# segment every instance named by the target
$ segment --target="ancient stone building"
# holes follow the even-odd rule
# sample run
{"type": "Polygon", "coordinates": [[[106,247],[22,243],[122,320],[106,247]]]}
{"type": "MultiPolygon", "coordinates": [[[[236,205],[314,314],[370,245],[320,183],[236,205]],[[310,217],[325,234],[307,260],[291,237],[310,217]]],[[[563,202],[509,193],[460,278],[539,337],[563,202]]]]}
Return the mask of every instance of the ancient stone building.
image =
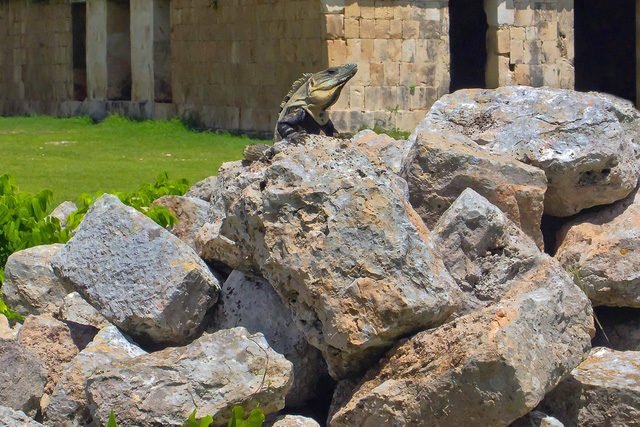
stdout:
{"type": "Polygon", "coordinates": [[[27,114],[75,115],[104,110],[140,117],[165,118],[178,116],[208,127],[245,131],[270,132],[276,119],[279,102],[293,80],[303,73],[346,62],[357,62],[360,71],[347,87],[332,113],[338,130],[372,127],[411,129],[440,95],[465,87],[494,87],[511,84],[600,90],[636,101],[636,26],[639,0],[617,0],[614,4],[597,0],[0,0],[0,115],[27,114]]]}

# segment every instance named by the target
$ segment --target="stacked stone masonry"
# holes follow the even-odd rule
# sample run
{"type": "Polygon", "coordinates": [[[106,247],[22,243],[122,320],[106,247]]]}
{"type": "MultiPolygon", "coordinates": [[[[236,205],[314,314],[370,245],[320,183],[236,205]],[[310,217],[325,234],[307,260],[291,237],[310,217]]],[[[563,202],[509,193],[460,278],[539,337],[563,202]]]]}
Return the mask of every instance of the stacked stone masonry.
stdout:
{"type": "MultiPolygon", "coordinates": [[[[438,98],[449,92],[451,76],[450,9],[454,0],[52,0],[40,1],[0,0],[0,114],[89,114],[97,108],[148,118],[181,117],[204,127],[268,133],[273,129],[281,100],[293,81],[305,72],[315,72],[334,64],[357,63],[360,70],[332,109],[332,117],[340,132],[376,127],[411,131],[438,98]],[[86,78],[84,91],[74,91],[74,36],[73,5],[86,5],[86,78]]],[[[574,0],[484,0],[485,15],[477,18],[487,21],[485,87],[523,85],[574,88],[574,0]]]]}

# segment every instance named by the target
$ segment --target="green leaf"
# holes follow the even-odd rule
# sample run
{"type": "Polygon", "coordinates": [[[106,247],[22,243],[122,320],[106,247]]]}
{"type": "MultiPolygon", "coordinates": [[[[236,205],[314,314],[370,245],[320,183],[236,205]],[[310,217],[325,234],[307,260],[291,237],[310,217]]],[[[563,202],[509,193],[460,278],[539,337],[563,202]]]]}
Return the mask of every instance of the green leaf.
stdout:
{"type": "Polygon", "coordinates": [[[112,410],[109,417],[107,425],[107,427],[118,427],[115,417],[114,411],[112,410]]]}
{"type": "Polygon", "coordinates": [[[245,412],[243,406],[234,406],[232,410],[232,416],[228,423],[228,427],[262,427],[265,419],[264,413],[257,407],[250,412],[245,419],[245,412]]]}
{"type": "Polygon", "coordinates": [[[200,418],[196,418],[197,409],[194,410],[186,421],[184,422],[183,427],[209,427],[213,422],[213,416],[207,416],[200,418]]]}

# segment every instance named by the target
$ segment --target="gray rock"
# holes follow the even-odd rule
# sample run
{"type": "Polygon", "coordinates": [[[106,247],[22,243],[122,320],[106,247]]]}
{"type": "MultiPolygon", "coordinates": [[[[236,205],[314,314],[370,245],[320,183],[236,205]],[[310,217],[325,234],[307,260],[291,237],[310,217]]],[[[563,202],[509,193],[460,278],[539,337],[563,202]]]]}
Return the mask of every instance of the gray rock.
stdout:
{"type": "Polygon", "coordinates": [[[74,285],[77,291],[108,320],[136,339],[149,340],[156,344],[184,344],[198,332],[206,311],[215,303],[219,289],[218,282],[201,259],[187,245],[145,216],[120,202],[115,196],[105,195],[96,201],[87,213],[74,236],[54,258],[52,264],[57,274],[74,285]]]}
{"type": "MultiPolygon", "coordinates": [[[[507,425],[529,412],[578,364],[589,347],[593,329],[592,309],[588,299],[554,259],[540,253],[531,263],[521,262],[516,255],[512,278],[498,265],[495,271],[486,270],[498,283],[487,299],[499,299],[492,304],[457,318],[442,326],[419,333],[392,350],[378,367],[369,371],[353,392],[348,402],[337,409],[330,422],[330,426],[414,426],[507,425]]],[[[500,210],[495,209],[477,208],[469,213],[469,217],[475,217],[474,225],[478,230],[469,244],[463,240],[454,243],[468,250],[465,254],[472,264],[488,247],[472,243],[483,233],[491,249],[496,222],[506,224],[510,222],[500,210]],[[503,216],[499,222],[492,215],[503,216]]],[[[537,250],[534,243],[519,230],[521,237],[529,240],[524,250],[537,250]]],[[[508,254],[513,247],[505,241],[504,253],[508,254]]],[[[472,196],[472,190],[466,190],[460,198],[472,196]]],[[[476,194],[472,200],[488,202],[476,194]]],[[[496,264],[502,264],[503,260],[497,259],[496,264]]],[[[491,289],[494,283],[485,283],[491,289]]],[[[509,226],[517,231],[514,223],[509,226]]],[[[457,201],[450,209],[456,209],[457,201]]]]}
{"type": "Polygon", "coordinates": [[[228,329],[240,326],[244,327],[251,333],[261,332],[273,349],[282,355],[293,364],[293,384],[286,398],[287,407],[297,407],[316,397],[319,390],[320,382],[328,376],[326,365],[319,350],[307,343],[301,330],[296,326],[290,311],[267,281],[261,278],[249,276],[235,269],[223,284],[220,298],[214,310],[212,322],[212,330],[228,329]]]}
{"type": "Polygon", "coordinates": [[[544,170],[548,180],[548,189],[545,200],[545,213],[554,216],[569,216],[589,207],[611,203],[624,198],[636,187],[640,173],[638,158],[640,139],[638,135],[640,113],[627,101],[595,93],[584,93],[561,89],[516,86],[490,90],[468,89],[446,95],[436,102],[409,140],[414,140],[420,130],[431,130],[462,133],[490,152],[515,156],[518,160],[544,170]]]}
{"type": "Polygon", "coordinates": [[[333,377],[340,378],[362,371],[373,362],[399,338],[415,331],[441,324],[456,307],[459,290],[451,279],[434,247],[430,233],[395,183],[397,176],[373,163],[362,151],[341,140],[310,135],[301,146],[284,142],[274,145],[275,155],[269,163],[254,162],[244,167],[236,164],[221,168],[219,174],[221,193],[217,201],[227,215],[220,221],[219,238],[204,243],[208,257],[244,271],[256,271],[268,280],[291,310],[309,342],[321,350],[333,377]],[[229,244],[237,250],[229,256],[229,244]]]}
{"type": "Polygon", "coordinates": [[[0,340],[0,384],[0,405],[21,411],[30,416],[34,416],[39,407],[39,403],[44,391],[47,380],[47,370],[37,354],[29,349],[23,347],[13,340],[0,340]]]}
{"type": "Polygon", "coordinates": [[[196,407],[199,413],[212,415],[217,425],[226,424],[234,405],[240,405],[251,411],[258,403],[265,414],[276,412],[284,407],[284,398],[291,385],[292,365],[282,356],[272,350],[261,334],[250,334],[243,328],[235,328],[204,335],[185,347],[171,348],[128,360],[114,362],[111,366],[100,370],[89,379],[87,388],[93,416],[97,421],[105,423],[112,409],[118,414],[118,421],[125,426],[180,426],[196,407]]]}
{"type": "Polygon", "coordinates": [[[272,427],[321,427],[314,419],[302,416],[296,415],[285,415],[287,416],[280,417],[273,423],[272,427]]]}
{"type": "Polygon", "coordinates": [[[517,420],[509,426],[512,427],[564,427],[564,424],[557,419],[543,413],[539,411],[532,411],[532,412],[517,420]]]}
{"type": "Polygon", "coordinates": [[[191,197],[200,199],[206,201],[210,201],[216,193],[217,185],[217,176],[211,176],[200,181],[195,184],[189,189],[185,195],[187,197],[191,197]]]}
{"type": "Polygon", "coordinates": [[[165,207],[177,217],[178,223],[172,227],[170,231],[177,237],[196,251],[195,236],[201,227],[207,222],[209,210],[209,203],[203,200],[197,198],[171,195],[169,196],[164,196],[154,201],[152,205],[165,207]]]}
{"type": "Polygon", "coordinates": [[[5,406],[0,406],[0,427],[45,427],[44,425],[37,422],[32,418],[28,416],[22,411],[17,411],[5,406]]]}
{"type": "Polygon", "coordinates": [[[543,249],[543,241],[540,226],[544,205],[544,199],[547,186],[545,174],[542,170],[525,164],[508,155],[491,153],[484,150],[464,135],[449,133],[424,131],[417,134],[416,141],[405,160],[401,175],[408,181],[411,203],[428,227],[432,228],[440,217],[466,188],[471,188],[486,198],[500,209],[543,249]]]}
{"type": "Polygon", "coordinates": [[[640,195],[636,191],[626,199],[611,206],[602,208],[590,213],[581,214],[562,228],[558,234],[561,243],[556,253],[556,258],[575,275],[578,282],[591,300],[594,306],[604,305],[609,306],[640,308],[640,195]]]}
{"type": "Polygon", "coordinates": [[[407,155],[412,144],[407,140],[396,140],[388,135],[384,134],[378,134],[371,130],[363,130],[352,137],[351,140],[355,147],[363,151],[374,162],[394,173],[399,174],[402,167],[403,160],[407,155]]]}
{"type": "Polygon", "coordinates": [[[466,189],[442,216],[433,229],[436,245],[442,254],[446,267],[464,294],[463,302],[460,313],[470,312],[500,300],[507,291],[519,281],[521,276],[547,261],[549,257],[541,252],[532,240],[510,220],[506,216],[503,212],[483,197],[471,189],[466,189]]]}
{"type": "Polygon", "coordinates": [[[78,324],[91,326],[100,329],[111,324],[107,320],[92,306],[87,302],[82,297],[78,292],[72,292],[65,297],[57,317],[61,320],[78,324]]]}
{"type": "Polygon", "coordinates": [[[97,331],[93,328],[88,329],[76,328],[71,328],[66,324],[55,319],[49,315],[39,315],[37,316],[28,316],[18,334],[18,343],[24,348],[28,348],[38,355],[48,372],[47,383],[45,387],[45,393],[50,394],[58,381],[67,365],[93,338],[97,331]]]}
{"type": "Polygon", "coordinates": [[[115,360],[123,360],[146,354],[146,352],[136,346],[114,326],[110,325],[101,330],[87,347],[79,353],[67,367],[52,393],[49,403],[44,414],[46,422],[51,425],[71,427],[79,425],[91,425],[93,420],[90,414],[88,397],[85,390],[86,380],[98,370],[107,367],[115,360]]]}
{"type": "Polygon", "coordinates": [[[67,220],[70,215],[78,209],[77,205],[71,201],[65,201],[59,205],[51,212],[49,216],[53,217],[58,219],[62,228],[65,228],[67,224],[67,220]]]}
{"type": "Polygon", "coordinates": [[[554,416],[568,426],[598,427],[603,426],[640,426],[640,352],[620,352],[604,348],[594,348],[586,359],[552,392],[547,395],[540,406],[541,410],[554,416]]]}
{"type": "Polygon", "coordinates": [[[62,304],[64,297],[71,291],[70,287],[65,285],[54,273],[51,266],[51,261],[54,255],[62,249],[63,244],[53,244],[33,247],[13,253],[8,259],[5,268],[5,280],[2,288],[3,298],[10,307],[25,316],[29,314],[52,314],[57,313],[62,304]]]}

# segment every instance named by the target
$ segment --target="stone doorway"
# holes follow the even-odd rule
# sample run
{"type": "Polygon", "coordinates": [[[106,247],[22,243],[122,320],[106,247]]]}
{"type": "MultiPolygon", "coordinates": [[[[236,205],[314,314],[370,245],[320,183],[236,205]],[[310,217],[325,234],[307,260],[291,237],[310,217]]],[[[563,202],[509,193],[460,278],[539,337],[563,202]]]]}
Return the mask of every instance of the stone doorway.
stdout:
{"type": "Polygon", "coordinates": [[[600,0],[574,0],[575,41],[575,89],[582,91],[598,91],[612,94],[636,102],[636,0],[617,0],[613,2],[607,2],[600,0]]]}
{"type": "Polygon", "coordinates": [[[87,96],[87,72],[86,49],[86,2],[76,2],[71,4],[72,32],[72,52],[73,74],[73,99],[79,101],[85,100],[87,96]]]}
{"type": "Polygon", "coordinates": [[[107,5],[107,81],[107,99],[112,100],[131,100],[131,88],[132,84],[131,65],[131,46],[130,23],[130,2],[127,0],[108,0],[107,5]]]}
{"type": "Polygon", "coordinates": [[[487,54],[486,36],[488,27],[486,15],[483,2],[478,0],[449,0],[450,26],[450,49],[451,61],[450,74],[451,78],[450,87],[450,92],[465,88],[486,88],[486,81],[485,74],[486,70],[487,54]]]}

